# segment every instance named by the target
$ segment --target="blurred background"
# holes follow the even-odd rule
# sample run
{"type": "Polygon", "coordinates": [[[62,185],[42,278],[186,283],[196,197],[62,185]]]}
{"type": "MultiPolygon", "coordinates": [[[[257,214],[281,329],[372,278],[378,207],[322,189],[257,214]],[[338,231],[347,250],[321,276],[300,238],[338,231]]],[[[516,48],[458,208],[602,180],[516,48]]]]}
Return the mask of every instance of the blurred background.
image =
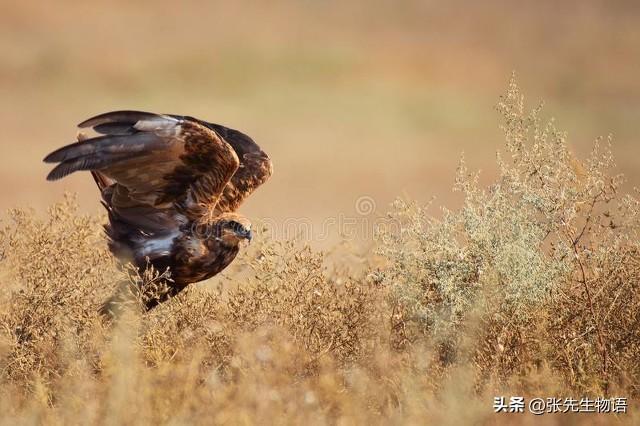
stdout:
{"type": "Polygon", "coordinates": [[[41,210],[68,190],[77,192],[85,211],[99,211],[98,194],[88,173],[78,173],[54,184],[44,181],[49,167],[40,161],[48,152],[75,139],[75,124],[95,114],[116,109],[135,109],[192,115],[242,130],[255,138],[273,159],[276,171],[271,181],[250,198],[241,211],[249,216],[279,221],[299,217],[320,225],[326,218],[353,215],[357,198],[370,196],[381,215],[396,196],[404,196],[425,202],[436,196],[436,205],[455,205],[457,195],[450,192],[461,151],[472,169],[481,169],[484,181],[495,174],[495,152],[503,146],[495,105],[514,70],[531,107],[545,100],[545,116],[557,116],[559,128],[567,130],[571,146],[583,157],[597,136],[612,133],[619,171],[628,175],[627,187],[640,186],[638,132],[640,128],[640,2],[632,1],[567,0],[563,1],[343,1],[295,0],[215,2],[175,1],[93,3],[72,1],[43,2],[0,2],[0,116],[2,137],[0,207],[31,206],[41,210]]]}

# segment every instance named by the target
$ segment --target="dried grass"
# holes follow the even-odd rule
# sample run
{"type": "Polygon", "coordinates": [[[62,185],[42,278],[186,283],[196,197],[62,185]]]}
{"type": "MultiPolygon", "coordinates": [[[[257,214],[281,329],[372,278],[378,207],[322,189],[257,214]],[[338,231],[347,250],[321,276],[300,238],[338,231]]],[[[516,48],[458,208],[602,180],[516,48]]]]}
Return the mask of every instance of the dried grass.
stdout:
{"type": "MultiPolygon", "coordinates": [[[[500,176],[489,188],[481,188],[462,162],[455,187],[464,195],[463,207],[438,219],[414,203],[398,201],[389,216],[404,226],[380,229],[377,251],[386,264],[359,274],[325,268],[326,255],[290,242],[261,241],[234,263],[234,270],[213,289],[195,286],[146,314],[124,308],[114,321],[105,321],[96,311],[118,286],[138,280],[157,283],[158,273],[137,277],[118,268],[107,251],[97,218],[79,215],[73,196],[52,207],[45,218],[24,210],[13,210],[1,234],[0,271],[5,290],[0,299],[0,406],[5,423],[85,424],[338,423],[526,423],[531,417],[493,414],[491,397],[508,393],[541,396],[640,396],[640,303],[637,289],[640,276],[639,205],[636,197],[619,193],[620,177],[610,175],[613,164],[608,144],[600,141],[584,165],[569,152],[564,134],[540,118],[540,108],[528,113],[514,81],[497,107],[503,119],[507,151],[499,158],[500,176]]],[[[606,424],[614,415],[583,415],[585,420],[606,424]]],[[[632,413],[617,418],[630,423],[639,418],[632,413]]],[[[564,417],[545,417],[553,423],[564,417]]]]}

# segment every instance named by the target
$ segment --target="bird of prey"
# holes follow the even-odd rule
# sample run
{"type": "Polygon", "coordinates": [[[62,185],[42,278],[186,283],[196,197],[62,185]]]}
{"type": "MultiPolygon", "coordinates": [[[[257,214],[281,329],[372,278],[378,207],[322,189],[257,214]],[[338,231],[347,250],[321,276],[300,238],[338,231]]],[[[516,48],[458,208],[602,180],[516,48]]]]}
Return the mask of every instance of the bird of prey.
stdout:
{"type": "Polygon", "coordinates": [[[105,227],[110,251],[123,262],[131,262],[142,272],[151,264],[157,271],[170,270],[169,290],[164,296],[149,299],[146,303],[147,310],[178,293],[189,284],[204,280],[217,274],[230,264],[237,255],[241,241],[252,239],[250,220],[235,212],[241,203],[272,175],[272,162],[266,153],[248,136],[236,130],[187,116],[158,114],[138,111],[115,111],[96,116],[78,124],[79,129],[92,128],[97,135],[91,138],[80,132],[77,142],[58,149],[45,157],[46,163],[58,163],[46,178],[52,182],[76,171],[87,170],[91,172],[101,193],[102,201],[108,212],[109,223],[105,227]]]}

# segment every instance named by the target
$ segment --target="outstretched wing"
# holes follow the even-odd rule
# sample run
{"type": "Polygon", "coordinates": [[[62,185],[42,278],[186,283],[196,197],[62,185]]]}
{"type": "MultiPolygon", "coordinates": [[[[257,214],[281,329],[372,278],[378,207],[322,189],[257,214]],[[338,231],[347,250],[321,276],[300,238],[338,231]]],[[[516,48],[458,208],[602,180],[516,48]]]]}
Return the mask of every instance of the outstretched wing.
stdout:
{"type": "Polygon", "coordinates": [[[220,125],[199,120],[192,117],[186,117],[174,116],[175,118],[189,120],[212,129],[229,144],[232,146],[238,157],[240,162],[239,168],[225,187],[216,207],[216,213],[235,211],[248,196],[257,188],[268,180],[273,171],[273,166],[269,157],[251,137],[237,130],[220,125]]]}
{"type": "Polygon", "coordinates": [[[238,157],[234,149],[213,130],[194,121],[172,116],[133,111],[117,111],[96,116],[80,124],[80,128],[91,128],[102,135],[66,146],[48,155],[44,162],[59,163],[48,175],[48,180],[56,180],[79,170],[90,170],[109,185],[102,190],[105,201],[118,219],[137,226],[141,232],[150,233],[175,229],[181,224],[175,221],[178,215],[190,220],[199,220],[214,213],[225,187],[240,165],[238,157]]]}

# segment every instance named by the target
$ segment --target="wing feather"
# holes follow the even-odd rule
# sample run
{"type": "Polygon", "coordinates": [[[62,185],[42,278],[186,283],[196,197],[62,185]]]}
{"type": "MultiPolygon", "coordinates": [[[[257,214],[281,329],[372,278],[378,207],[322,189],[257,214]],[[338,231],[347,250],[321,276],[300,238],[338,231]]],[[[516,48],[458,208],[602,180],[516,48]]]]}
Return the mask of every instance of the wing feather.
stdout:
{"type": "Polygon", "coordinates": [[[105,124],[116,123],[121,125],[128,124],[132,126],[141,121],[149,120],[153,120],[161,118],[165,120],[171,120],[173,117],[154,113],[138,111],[123,110],[110,112],[97,115],[82,122],[77,126],[80,128],[94,128],[97,126],[105,124]]]}
{"type": "Polygon", "coordinates": [[[269,179],[273,172],[273,164],[269,157],[251,137],[237,130],[213,123],[206,122],[192,117],[170,116],[174,118],[192,121],[212,129],[234,149],[239,159],[239,168],[225,187],[216,207],[216,213],[229,212],[237,210],[244,200],[269,179]]]}
{"type": "Polygon", "coordinates": [[[44,162],[59,163],[47,177],[53,181],[79,170],[90,170],[99,174],[112,184],[102,191],[109,190],[109,206],[118,217],[130,222],[145,222],[137,217],[143,212],[147,215],[154,211],[158,213],[152,222],[162,222],[162,217],[181,214],[191,220],[199,220],[214,210],[226,185],[239,167],[239,160],[233,148],[213,130],[196,122],[165,115],[134,111],[118,111],[99,115],[80,123],[81,128],[92,127],[101,136],[77,142],[57,150],[45,157],[44,162]]]}

